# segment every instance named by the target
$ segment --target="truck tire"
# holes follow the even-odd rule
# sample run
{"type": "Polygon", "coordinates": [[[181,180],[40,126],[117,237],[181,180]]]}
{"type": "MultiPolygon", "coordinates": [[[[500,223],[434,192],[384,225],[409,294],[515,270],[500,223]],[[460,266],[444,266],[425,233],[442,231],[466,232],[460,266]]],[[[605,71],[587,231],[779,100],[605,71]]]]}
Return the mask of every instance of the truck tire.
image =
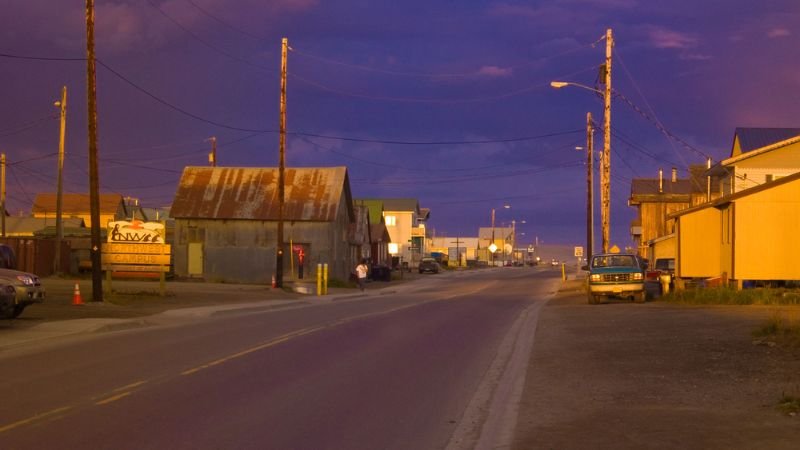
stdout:
{"type": "Polygon", "coordinates": [[[646,291],[642,291],[642,292],[635,295],[634,297],[634,301],[637,303],[645,303],[646,299],[646,291]]]}
{"type": "Polygon", "coordinates": [[[591,293],[589,293],[588,296],[588,303],[591,304],[596,304],[600,303],[600,297],[591,293]]]}

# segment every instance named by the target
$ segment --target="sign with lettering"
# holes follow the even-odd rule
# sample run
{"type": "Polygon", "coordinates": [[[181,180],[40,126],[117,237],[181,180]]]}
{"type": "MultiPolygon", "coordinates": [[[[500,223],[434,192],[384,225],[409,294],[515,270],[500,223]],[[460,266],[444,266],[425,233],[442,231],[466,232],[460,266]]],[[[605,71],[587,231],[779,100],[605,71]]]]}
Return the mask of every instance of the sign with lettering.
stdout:
{"type": "Polygon", "coordinates": [[[110,243],[143,243],[147,244],[156,243],[165,243],[165,228],[163,223],[157,222],[145,222],[135,219],[131,221],[115,221],[109,222],[108,226],[107,241],[110,243]]]}

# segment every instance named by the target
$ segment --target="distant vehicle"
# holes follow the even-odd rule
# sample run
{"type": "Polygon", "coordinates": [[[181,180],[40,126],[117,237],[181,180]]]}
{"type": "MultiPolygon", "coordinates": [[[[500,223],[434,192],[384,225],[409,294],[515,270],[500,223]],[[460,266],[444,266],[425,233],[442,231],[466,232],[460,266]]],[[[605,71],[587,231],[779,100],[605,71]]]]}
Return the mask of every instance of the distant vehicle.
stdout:
{"type": "Polygon", "coordinates": [[[551,266],[559,266],[560,264],[559,260],[553,259],[551,261],[551,266]]]}
{"type": "Polygon", "coordinates": [[[603,296],[617,296],[630,298],[637,302],[644,302],[646,298],[644,282],[645,274],[645,264],[639,256],[634,254],[600,254],[592,256],[590,263],[585,270],[589,270],[588,285],[588,303],[593,304],[599,303],[603,296]]]}
{"type": "Polygon", "coordinates": [[[646,280],[656,282],[659,284],[659,291],[664,294],[662,287],[662,280],[669,285],[670,290],[674,286],[675,270],[675,258],[656,258],[653,269],[646,272],[646,280]]]}
{"type": "Polygon", "coordinates": [[[418,269],[420,274],[427,272],[435,273],[439,273],[440,269],[439,263],[433,258],[429,257],[424,257],[421,261],[418,269]]]}
{"type": "Polygon", "coordinates": [[[4,244],[0,244],[0,280],[0,318],[9,319],[18,317],[28,305],[44,302],[46,296],[44,288],[41,284],[39,277],[31,273],[14,270],[17,261],[12,248],[4,244]],[[8,299],[13,289],[13,299],[8,299]]]}

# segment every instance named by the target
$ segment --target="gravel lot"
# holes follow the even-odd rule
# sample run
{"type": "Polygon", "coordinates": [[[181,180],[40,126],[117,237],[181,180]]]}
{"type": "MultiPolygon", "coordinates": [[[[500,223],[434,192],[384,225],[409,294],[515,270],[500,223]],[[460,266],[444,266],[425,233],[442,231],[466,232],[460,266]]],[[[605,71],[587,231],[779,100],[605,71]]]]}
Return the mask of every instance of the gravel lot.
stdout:
{"type": "MultiPolygon", "coordinates": [[[[800,418],[782,414],[775,408],[783,393],[800,397],[800,351],[760,343],[751,337],[751,332],[777,311],[777,307],[687,307],[655,302],[640,304],[616,302],[589,306],[579,284],[573,281],[543,309],[530,362],[513,449],[588,449],[656,448],[795,449],[800,447],[800,418]]],[[[797,307],[783,307],[786,313],[797,314],[797,307]]]]}

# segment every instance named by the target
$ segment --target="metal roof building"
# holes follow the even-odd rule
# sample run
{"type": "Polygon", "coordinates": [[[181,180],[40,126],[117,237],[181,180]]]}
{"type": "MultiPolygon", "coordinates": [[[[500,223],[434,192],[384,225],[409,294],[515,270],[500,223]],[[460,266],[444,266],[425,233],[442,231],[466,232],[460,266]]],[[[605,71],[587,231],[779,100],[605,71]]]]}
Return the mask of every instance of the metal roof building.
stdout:
{"type": "MultiPolygon", "coordinates": [[[[279,211],[278,168],[187,167],[181,176],[170,215],[175,219],[174,258],[175,273],[179,276],[198,277],[209,280],[256,283],[269,283],[275,271],[279,211]]],[[[284,239],[284,280],[298,278],[300,261],[304,264],[304,276],[309,277],[317,263],[327,263],[332,277],[346,280],[355,262],[357,254],[348,232],[355,219],[348,175],[345,167],[324,168],[286,168],[285,174],[284,239]]]]}

